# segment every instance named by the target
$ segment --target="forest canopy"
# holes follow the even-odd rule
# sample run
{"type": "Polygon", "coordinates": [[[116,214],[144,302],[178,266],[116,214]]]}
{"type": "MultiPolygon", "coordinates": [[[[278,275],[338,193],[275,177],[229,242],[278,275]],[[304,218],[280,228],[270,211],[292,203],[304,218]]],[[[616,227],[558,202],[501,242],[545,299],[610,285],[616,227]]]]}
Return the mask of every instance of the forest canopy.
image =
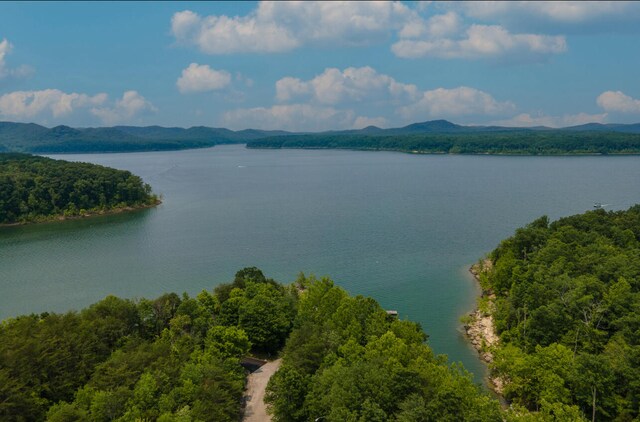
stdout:
{"type": "Polygon", "coordinates": [[[223,421],[239,421],[246,375],[239,358],[250,355],[274,358],[280,352],[284,362],[268,386],[268,398],[277,421],[309,421],[323,415],[326,421],[491,421],[504,419],[498,402],[483,391],[460,366],[447,364],[446,357],[433,355],[418,324],[389,316],[374,299],[349,295],[329,279],[301,276],[288,287],[266,277],[258,268],[250,267],[238,271],[233,281],[192,297],[170,293],[153,300],[128,300],[110,296],[78,312],[33,314],[11,318],[0,323],[0,419],[8,421],[223,421]]]}
{"type": "Polygon", "coordinates": [[[40,221],[63,217],[110,211],[117,209],[149,206],[158,203],[158,198],[153,194],[149,185],[144,183],[141,178],[128,171],[118,170],[94,164],[71,162],[24,154],[12,153],[0,153],[0,224],[7,224],[40,221]]]}
{"type": "Polygon", "coordinates": [[[296,283],[305,290],[300,298],[293,328],[284,349],[282,366],[269,382],[267,396],[276,421],[426,421],[498,421],[504,419],[498,402],[473,382],[470,375],[459,365],[448,365],[445,356],[436,356],[425,342],[427,337],[418,324],[391,316],[373,299],[361,296],[351,296],[327,278],[302,277],[296,283]]]}
{"type": "Polygon", "coordinates": [[[604,421],[636,421],[640,414],[640,204],[625,211],[607,212],[601,209],[549,222],[545,216],[516,231],[515,235],[503,241],[490,255],[493,265],[487,277],[482,279],[483,287],[496,294],[493,316],[500,340],[492,367],[494,374],[505,380],[504,397],[511,403],[534,411],[555,406],[572,406],[589,419],[604,421]]]}
{"type": "Polygon", "coordinates": [[[233,283],[217,288],[230,294],[226,295],[204,290],[195,297],[167,293],[156,299],[128,300],[110,296],[78,312],[31,314],[8,319],[0,323],[0,421],[134,421],[138,420],[179,421],[237,421],[241,413],[245,374],[239,358],[251,352],[267,355],[276,352],[289,333],[297,305],[298,291],[267,278],[257,268],[248,268],[238,272],[233,283]]]}
{"type": "Polygon", "coordinates": [[[333,134],[329,133],[271,137],[247,142],[247,148],[291,148],[381,150],[420,153],[475,154],[551,155],[584,154],[640,154],[640,134],[633,133],[574,131],[561,130],[533,131],[527,131],[409,134],[386,135],[346,134],[333,134]]]}

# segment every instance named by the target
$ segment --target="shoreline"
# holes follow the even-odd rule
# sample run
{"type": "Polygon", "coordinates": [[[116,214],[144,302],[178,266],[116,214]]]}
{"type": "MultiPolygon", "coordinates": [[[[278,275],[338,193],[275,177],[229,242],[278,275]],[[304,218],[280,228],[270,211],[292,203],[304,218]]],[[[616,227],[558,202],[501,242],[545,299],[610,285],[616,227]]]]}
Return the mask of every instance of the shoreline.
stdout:
{"type": "MultiPolygon", "coordinates": [[[[499,338],[495,331],[494,321],[491,312],[494,306],[495,294],[482,288],[480,281],[480,275],[491,270],[493,264],[489,259],[485,259],[481,262],[473,265],[468,269],[481,288],[482,292],[478,299],[478,302],[482,301],[487,306],[482,306],[479,302],[473,311],[465,316],[464,329],[467,338],[470,343],[477,352],[481,360],[486,364],[493,362],[493,350],[499,342],[499,338]]],[[[504,382],[501,378],[492,376],[490,372],[487,377],[488,381],[487,386],[501,398],[504,390],[504,382]]]]}
{"type": "Polygon", "coordinates": [[[0,224],[0,229],[10,227],[15,227],[39,224],[54,223],[103,216],[113,215],[132,212],[153,208],[163,203],[162,200],[158,198],[154,203],[135,206],[127,206],[115,208],[107,210],[99,210],[87,211],[84,213],[76,215],[61,215],[49,216],[41,220],[19,222],[13,223],[4,223],[0,224]]]}
{"type": "Polygon", "coordinates": [[[250,146],[245,142],[246,149],[263,150],[339,150],[371,152],[393,152],[416,155],[441,155],[464,156],[496,156],[519,157],[579,157],[618,156],[639,156],[640,152],[614,152],[610,153],[592,152],[577,152],[555,153],[521,153],[516,151],[508,152],[461,152],[439,151],[411,150],[404,149],[370,148],[344,147],[293,147],[271,146],[250,146]]]}

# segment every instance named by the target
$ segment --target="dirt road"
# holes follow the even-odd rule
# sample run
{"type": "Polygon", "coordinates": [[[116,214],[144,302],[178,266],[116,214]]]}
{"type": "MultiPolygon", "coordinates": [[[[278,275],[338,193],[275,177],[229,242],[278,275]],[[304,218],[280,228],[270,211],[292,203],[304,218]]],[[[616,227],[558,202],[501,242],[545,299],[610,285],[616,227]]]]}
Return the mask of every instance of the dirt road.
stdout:
{"type": "Polygon", "coordinates": [[[247,388],[245,392],[245,398],[246,404],[244,413],[243,422],[266,422],[271,421],[271,417],[267,413],[266,405],[264,402],[265,389],[270,378],[278,369],[281,363],[281,358],[264,365],[259,369],[248,376],[247,388]]]}

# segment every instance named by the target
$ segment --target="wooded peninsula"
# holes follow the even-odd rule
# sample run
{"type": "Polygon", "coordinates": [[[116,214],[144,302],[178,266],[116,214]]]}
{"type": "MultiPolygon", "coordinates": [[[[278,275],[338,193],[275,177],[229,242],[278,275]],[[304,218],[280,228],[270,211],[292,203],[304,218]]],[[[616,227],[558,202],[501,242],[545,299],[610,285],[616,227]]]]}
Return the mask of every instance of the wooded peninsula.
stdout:
{"type": "Polygon", "coordinates": [[[640,264],[640,204],[625,211],[607,212],[602,209],[560,219],[552,223],[545,217],[537,219],[501,243],[490,255],[493,266],[479,276],[485,294],[480,302],[480,310],[493,318],[500,340],[490,351],[495,356],[490,367],[493,375],[503,381],[505,399],[514,406],[554,415],[560,420],[576,420],[583,417],[600,421],[636,421],[640,414],[640,264]]]}
{"type": "Polygon", "coordinates": [[[129,172],[87,163],[70,162],[25,154],[11,153],[0,153],[0,225],[45,221],[76,217],[85,215],[106,213],[152,206],[160,202],[158,197],[152,193],[151,187],[143,182],[141,178],[129,172]]]}
{"type": "Polygon", "coordinates": [[[317,134],[277,136],[247,142],[247,148],[268,148],[341,149],[408,152],[413,153],[446,154],[497,154],[520,155],[571,155],[594,154],[604,155],[623,154],[640,154],[640,134],[633,133],[574,131],[550,131],[515,131],[452,133],[430,133],[383,135],[351,134],[317,134]]]}
{"type": "Polygon", "coordinates": [[[238,271],[232,283],[219,285],[211,292],[204,290],[194,298],[170,293],[153,300],[126,300],[111,296],[79,312],[33,314],[9,319],[0,324],[0,419],[10,421],[38,420],[59,421],[237,421],[241,414],[245,374],[239,359],[250,353],[265,356],[282,354],[284,364],[271,380],[267,393],[276,421],[307,421],[323,417],[329,421],[501,420],[502,411],[497,401],[472,382],[471,377],[460,365],[448,365],[444,356],[435,356],[425,342],[427,337],[416,323],[391,318],[372,298],[350,296],[330,280],[301,276],[288,287],[266,277],[255,267],[238,271]]]}

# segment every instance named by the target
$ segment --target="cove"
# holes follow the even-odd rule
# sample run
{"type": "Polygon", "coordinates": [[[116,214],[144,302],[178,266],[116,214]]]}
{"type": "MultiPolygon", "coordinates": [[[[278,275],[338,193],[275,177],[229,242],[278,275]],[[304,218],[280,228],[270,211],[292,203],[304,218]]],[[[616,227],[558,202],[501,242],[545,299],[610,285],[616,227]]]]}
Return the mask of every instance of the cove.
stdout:
{"type": "Polygon", "coordinates": [[[478,290],[467,269],[517,228],[544,214],[553,219],[590,210],[595,201],[612,205],[606,209],[624,209],[639,201],[640,157],[532,157],[433,155],[331,150],[256,150],[237,145],[185,151],[118,154],[62,155],[54,158],[95,163],[131,171],[143,177],[164,199],[159,207],[138,212],[56,223],[4,228],[0,229],[0,318],[33,312],[77,310],[110,294],[126,297],[156,297],[168,291],[195,293],[232,279],[234,272],[245,266],[258,266],[268,276],[285,283],[293,281],[299,271],[329,276],[351,293],[372,296],[387,309],[397,310],[401,316],[421,323],[435,352],[447,354],[452,361],[460,361],[480,379],[485,369],[463,337],[458,318],[473,308],[478,290]]]}

